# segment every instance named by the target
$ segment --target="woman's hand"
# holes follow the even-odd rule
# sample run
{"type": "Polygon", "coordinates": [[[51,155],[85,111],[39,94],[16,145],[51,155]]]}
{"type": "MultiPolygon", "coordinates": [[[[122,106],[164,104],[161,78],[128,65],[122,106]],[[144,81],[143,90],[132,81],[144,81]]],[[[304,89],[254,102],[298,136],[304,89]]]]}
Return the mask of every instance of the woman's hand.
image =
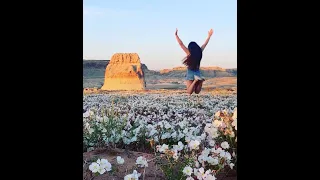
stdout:
{"type": "Polygon", "coordinates": [[[204,50],[208,43],[213,33],[213,29],[210,29],[208,32],[208,36],[205,42],[201,47],[202,51],[204,50]]]}
{"type": "Polygon", "coordinates": [[[208,36],[211,37],[213,33],[213,29],[210,29],[209,33],[208,31],[208,36]]]}
{"type": "Polygon", "coordinates": [[[178,29],[177,28],[175,34],[177,37],[178,33],[178,29]]]}

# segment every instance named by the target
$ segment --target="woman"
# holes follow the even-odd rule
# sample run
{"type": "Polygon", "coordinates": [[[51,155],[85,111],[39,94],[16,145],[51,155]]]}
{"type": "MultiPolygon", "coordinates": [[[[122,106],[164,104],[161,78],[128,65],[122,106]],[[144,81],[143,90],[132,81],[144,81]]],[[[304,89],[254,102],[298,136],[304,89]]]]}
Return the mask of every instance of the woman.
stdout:
{"type": "Polygon", "coordinates": [[[203,82],[205,79],[201,76],[200,69],[200,64],[202,57],[202,53],[209,41],[213,33],[212,29],[208,32],[208,36],[204,44],[200,47],[197,43],[193,42],[190,42],[187,49],[186,47],[180,39],[178,35],[178,29],[176,29],[175,35],[178,42],[180,46],[185,52],[187,54],[186,58],[183,59],[183,64],[187,66],[186,83],[187,88],[187,92],[190,96],[194,91],[197,94],[199,94],[201,90],[203,82]]]}

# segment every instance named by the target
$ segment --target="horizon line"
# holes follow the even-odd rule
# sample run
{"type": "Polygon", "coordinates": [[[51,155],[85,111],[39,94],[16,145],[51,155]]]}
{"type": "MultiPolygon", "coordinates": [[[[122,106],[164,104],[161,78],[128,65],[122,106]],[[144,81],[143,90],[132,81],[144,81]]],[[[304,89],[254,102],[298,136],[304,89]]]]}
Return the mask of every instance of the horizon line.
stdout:
{"type": "MultiPolygon", "coordinates": [[[[147,68],[150,70],[157,71],[166,70],[170,70],[170,69],[182,67],[182,68],[185,66],[176,66],[174,67],[169,68],[157,69],[151,69],[147,68]]],[[[213,65],[211,66],[202,66],[202,68],[215,67],[221,68],[224,69],[237,69],[237,67],[227,68],[226,68],[219,66],[213,65]]],[[[103,59],[83,59],[83,61],[109,61],[111,60],[103,59]]],[[[140,63],[146,65],[148,67],[145,63],[140,63]]]]}

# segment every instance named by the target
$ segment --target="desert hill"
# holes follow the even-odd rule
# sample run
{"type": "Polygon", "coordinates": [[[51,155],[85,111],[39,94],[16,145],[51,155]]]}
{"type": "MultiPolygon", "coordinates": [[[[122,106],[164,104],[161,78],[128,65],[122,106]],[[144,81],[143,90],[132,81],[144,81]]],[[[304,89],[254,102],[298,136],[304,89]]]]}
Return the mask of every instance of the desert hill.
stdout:
{"type": "MultiPolygon", "coordinates": [[[[181,85],[184,87],[184,79],[186,72],[186,67],[177,67],[170,69],[164,69],[159,71],[151,70],[144,64],[142,64],[142,68],[145,74],[145,78],[147,85],[154,84],[168,84],[166,83],[181,85]]],[[[100,88],[103,84],[105,72],[107,66],[110,60],[83,60],[83,87],[98,87],[100,88]]],[[[231,69],[226,69],[219,67],[211,66],[213,67],[203,67],[200,69],[203,75],[207,79],[218,78],[231,79],[229,78],[235,79],[237,76],[237,68],[231,69]]]]}
{"type": "MultiPolygon", "coordinates": [[[[110,60],[83,60],[83,74],[84,78],[87,78],[104,77],[106,67],[108,64],[110,60]]],[[[170,77],[183,78],[185,75],[186,67],[177,67],[170,69],[164,69],[159,71],[149,70],[148,67],[144,64],[142,64],[142,68],[148,79],[148,75],[153,75],[164,77],[170,77]]],[[[203,76],[208,77],[206,78],[221,77],[233,77],[237,76],[237,70],[236,68],[230,69],[226,69],[219,67],[202,67],[201,69],[203,76]]]]}

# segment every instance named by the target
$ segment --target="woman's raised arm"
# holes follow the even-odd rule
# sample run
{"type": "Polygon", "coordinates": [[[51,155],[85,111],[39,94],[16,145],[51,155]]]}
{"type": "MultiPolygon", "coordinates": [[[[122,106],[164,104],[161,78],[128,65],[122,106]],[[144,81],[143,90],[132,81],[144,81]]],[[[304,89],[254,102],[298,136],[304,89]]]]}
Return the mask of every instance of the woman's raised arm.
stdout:
{"type": "Polygon", "coordinates": [[[175,36],[176,36],[176,40],[177,40],[180,46],[185,52],[188,56],[190,53],[188,49],[183,43],[179,37],[178,34],[178,29],[176,29],[175,36]]]}
{"type": "Polygon", "coordinates": [[[213,33],[213,32],[212,28],[208,33],[208,36],[205,42],[201,47],[202,51],[204,50],[208,43],[213,33]]]}

